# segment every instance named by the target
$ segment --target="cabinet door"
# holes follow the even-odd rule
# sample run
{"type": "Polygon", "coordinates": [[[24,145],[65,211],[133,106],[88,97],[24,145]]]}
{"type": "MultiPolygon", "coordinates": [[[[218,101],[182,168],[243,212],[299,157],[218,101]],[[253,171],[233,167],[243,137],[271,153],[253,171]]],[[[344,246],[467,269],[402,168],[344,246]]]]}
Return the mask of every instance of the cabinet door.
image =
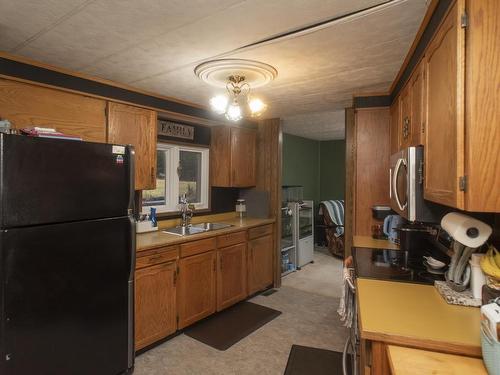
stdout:
{"type": "Polygon", "coordinates": [[[411,89],[409,82],[403,89],[401,93],[400,103],[401,107],[401,118],[399,138],[399,147],[400,149],[408,147],[410,145],[411,137],[411,112],[412,110],[411,106],[412,102],[411,89]]]}
{"type": "Polygon", "coordinates": [[[246,270],[246,244],[243,243],[220,249],[217,252],[218,273],[217,274],[217,310],[219,311],[232,305],[242,300],[247,296],[246,270]]]}
{"type": "Polygon", "coordinates": [[[424,98],[423,84],[424,70],[420,63],[414,71],[409,84],[411,93],[411,105],[410,128],[410,132],[408,144],[410,146],[417,146],[423,143],[422,139],[424,134],[423,113],[423,96],[424,98]]]}
{"type": "Polygon", "coordinates": [[[499,25],[500,13],[500,1],[491,0],[487,1],[467,0],[466,4],[469,24],[466,30],[467,45],[466,62],[467,69],[466,88],[466,142],[467,148],[465,165],[467,178],[467,189],[465,195],[466,211],[493,212],[500,212],[500,85],[500,29],[499,25]]]}
{"type": "Polygon", "coordinates": [[[113,102],[108,102],[108,143],[123,144],[130,144],[134,146],[135,150],[135,190],[154,189],[156,184],[156,152],[157,116],[155,111],[150,110],[113,102]]]}
{"type": "Polygon", "coordinates": [[[33,126],[54,128],[58,131],[70,135],[81,137],[85,141],[106,143],[106,101],[81,95],[15,81],[0,79],[0,118],[9,120],[16,129],[33,126]]]}
{"type": "Polygon", "coordinates": [[[237,187],[248,187],[256,185],[256,133],[254,130],[239,128],[231,128],[231,178],[232,186],[237,187]]]}
{"type": "Polygon", "coordinates": [[[178,286],[177,290],[178,312],[178,328],[181,329],[215,312],[216,308],[216,254],[214,250],[210,252],[180,259],[179,263],[178,286]]]}
{"type": "Polygon", "coordinates": [[[135,349],[138,350],[163,338],[175,332],[176,330],[176,309],[175,262],[171,262],[136,270],[135,281],[135,349]]]}
{"type": "Polygon", "coordinates": [[[256,292],[264,289],[273,283],[273,238],[271,234],[266,236],[254,239],[248,242],[247,265],[248,263],[248,294],[252,294],[256,292]]]}
{"type": "Polygon", "coordinates": [[[463,208],[463,193],[459,187],[459,177],[463,176],[464,166],[464,68],[463,64],[464,50],[464,32],[458,21],[459,17],[458,5],[463,1],[457,1],[453,6],[441,25],[429,46],[425,57],[426,83],[426,116],[424,184],[424,197],[430,201],[457,208],[463,208]]]}
{"type": "Polygon", "coordinates": [[[398,96],[394,101],[391,106],[390,111],[390,117],[391,115],[390,122],[391,120],[390,129],[390,143],[391,155],[397,152],[400,148],[399,140],[401,127],[400,122],[401,118],[400,107],[400,97],[398,96]]]}
{"type": "Polygon", "coordinates": [[[231,167],[231,150],[230,146],[231,140],[231,129],[227,127],[215,127],[211,129],[211,154],[210,158],[211,168],[211,185],[221,187],[230,187],[231,185],[230,175],[231,167]]]}

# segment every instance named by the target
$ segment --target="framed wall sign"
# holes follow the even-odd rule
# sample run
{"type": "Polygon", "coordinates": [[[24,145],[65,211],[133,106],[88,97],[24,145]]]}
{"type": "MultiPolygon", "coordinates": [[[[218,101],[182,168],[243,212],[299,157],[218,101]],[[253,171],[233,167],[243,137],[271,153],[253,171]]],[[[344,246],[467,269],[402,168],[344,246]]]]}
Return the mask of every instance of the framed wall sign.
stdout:
{"type": "Polygon", "coordinates": [[[158,135],[167,137],[183,139],[188,140],[194,140],[195,136],[195,127],[193,126],[187,125],[166,120],[158,120],[158,135]]]}

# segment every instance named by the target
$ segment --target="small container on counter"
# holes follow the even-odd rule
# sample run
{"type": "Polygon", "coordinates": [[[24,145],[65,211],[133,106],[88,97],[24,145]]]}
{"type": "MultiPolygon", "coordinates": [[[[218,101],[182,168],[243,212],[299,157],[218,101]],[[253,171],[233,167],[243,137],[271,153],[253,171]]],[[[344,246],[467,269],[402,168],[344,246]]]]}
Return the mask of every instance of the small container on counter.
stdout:
{"type": "Polygon", "coordinates": [[[486,279],[484,274],[480,266],[480,261],[484,254],[475,253],[471,255],[471,259],[469,261],[471,268],[471,282],[470,280],[472,294],[475,299],[481,299],[482,293],[482,286],[486,283],[486,279]]]}
{"type": "Polygon", "coordinates": [[[237,201],[235,209],[238,214],[239,212],[239,217],[241,221],[246,215],[246,203],[245,199],[237,199],[237,201]]]}
{"type": "Polygon", "coordinates": [[[136,221],[136,233],[144,233],[148,232],[157,231],[158,229],[156,213],[156,208],[151,207],[149,215],[141,215],[139,219],[139,220],[136,221]]]}

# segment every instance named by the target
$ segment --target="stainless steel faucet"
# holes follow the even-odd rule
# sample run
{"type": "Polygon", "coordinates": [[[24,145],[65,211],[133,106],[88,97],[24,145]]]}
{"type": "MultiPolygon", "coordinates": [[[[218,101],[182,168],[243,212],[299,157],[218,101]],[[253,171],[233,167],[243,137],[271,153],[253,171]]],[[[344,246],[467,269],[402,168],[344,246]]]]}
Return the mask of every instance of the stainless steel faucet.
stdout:
{"type": "Polygon", "coordinates": [[[181,226],[183,227],[187,227],[191,225],[191,220],[193,216],[194,212],[195,209],[193,204],[189,204],[186,197],[186,194],[183,194],[179,199],[181,215],[181,226]]]}

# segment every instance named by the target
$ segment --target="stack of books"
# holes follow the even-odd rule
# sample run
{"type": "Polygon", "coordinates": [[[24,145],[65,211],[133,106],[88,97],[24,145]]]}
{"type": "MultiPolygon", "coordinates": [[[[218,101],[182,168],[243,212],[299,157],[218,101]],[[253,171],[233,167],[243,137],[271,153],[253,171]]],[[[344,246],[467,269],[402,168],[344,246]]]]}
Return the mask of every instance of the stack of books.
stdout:
{"type": "Polygon", "coordinates": [[[21,129],[21,133],[30,136],[44,138],[62,139],[82,141],[81,137],[69,135],[59,132],[55,128],[33,127],[29,127],[21,129]]]}

